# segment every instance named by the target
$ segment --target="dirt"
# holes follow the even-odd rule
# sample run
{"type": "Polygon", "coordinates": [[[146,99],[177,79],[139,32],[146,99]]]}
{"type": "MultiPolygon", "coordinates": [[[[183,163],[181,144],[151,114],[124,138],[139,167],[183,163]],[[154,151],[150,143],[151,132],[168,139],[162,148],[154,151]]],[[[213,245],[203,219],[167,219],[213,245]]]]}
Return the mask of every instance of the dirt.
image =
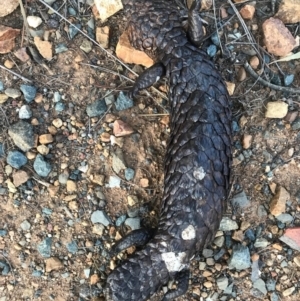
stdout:
{"type": "MultiPolygon", "coordinates": [[[[4,260],[12,270],[7,276],[0,276],[0,301],[43,300],[67,301],[80,300],[104,300],[101,294],[106,278],[115,262],[110,262],[107,253],[118,232],[122,235],[129,230],[124,227],[119,228],[111,225],[105,229],[101,237],[92,231],[91,213],[97,210],[105,210],[113,222],[130,209],[127,200],[129,195],[137,195],[142,225],[150,226],[156,225],[163,188],[163,161],[170,128],[165,123],[168,102],[149,89],[150,96],[143,90],[131,109],[118,112],[114,106],[109,107],[108,113],[130,125],[135,131],[134,135],[124,137],[122,149],[125,165],[135,170],[134,180],[127,181],[122,170],[118,176],[123,180],[120,188],[99,187],[91,181],[91,176],[97,174],[104,175],[106,184],[110,175],[115,175],[112,165],[112,154],[118,152],[119,146],[101,142],[100,135],[104,130],[112,135],[112,122],[107,121],[107,116],[87,118],[86,105],[111,93],[117,98],[119,91],[126,91],[133,83],[118,75],[134,78],[128,71],[111,57],[94,45],[90,53],[84,52],[79,48],[85,38],[80,34],[70,41],[65,30],[67,22],[55,16],[60,23],[59,28],[50,32],[50,39],[54,45],[65,42],[69,50],[55,55],[49,62],[43,61],[47,68],[32,59],[26,63],[21,62],[11,53],[0,56],[1,66],[8,59],[16,62],[13,71],[32,80],[34,85],[43,96],[41,104],[34,101],[29,104],[38,125],[34,126],[35,135],[45,134],[55,118],[60,118],[64,123],[55,136],[48,158],[53,168],[49,178],[41,178],[34,172],[32,159],[23,168],[31,177],[31,185],[22,185],[16,192],[0,195],[0,229],[7,229],[8,234],[0,239],[0,260],[4,260]],[[46,237],[52,237],[51,257],[59,258],[64,265],[63,269],[45,272],[45,260],[37,250],[37,246],[46,237]],[[65,186],[58,183],[58,175],[67,170],[70,174],[83,163],[89,166],[87,173],[81,173],[81,178],[76,181],[77,191],[68,194],[65,186]],[[57,90],[62,96],[66,107],[61,113],[54,110],[53,95],[57,90]],[[74,239],[80,251],[72,255],[65,246],[74,239]],[[71,208],[65,197],[75,193],[77,208],[71,208]],[[19,226],[25,219],[32,225],[29,231],[23,231],[19,226]],[[90,286],[90,277],[93,273],[99,276],[96,286],[90,286]],[[51,198],[47,184],[58,187],[57,193],[51,198]],[[145,178],[149,180],[149,187],[142,187],[139,182],[145,178]],[[36,278],[32,274],[34,270],[43,270],[42,276],[36,278]],[[51,216],[41,213],[44,208],[52,209],[51,216]],[[104,194],[104,201],[96,195],[99,190],[104,194]],[[56,30],[62,35],[58,41],[55,37],[56,30]],[[87,277],[83,271],[88,268],[92,271],[87,277]],[[100,296],[90,296],[90,292],[98,292],[100,296]],[[71,138],[75,132],[78,138],[71,138]],[[101,70],[92,66],[106,68],[101,70]]],[[[249,49],[246,39],[242,39],[241,44],[232,44],[231,56],[217,54],[213,59],[220,70],[225,80],[237,83],[232,97],[233,119],[239,124],[242,116],[247,122],[240,126],[234,137],[234,159],[246,151],[240,146],[244,134],[252,134],[251,154],[232,168],[232,187],[230,197],[243,189],[252,205],[243,211],[232,209],[229,197],[227,215],[240,222],[248,221],[253,229],[262,227],[264,237],[268,237],[271,243],[278,243],[283,230],[279,229],[276,234],[270,236],[272,226],[277,225],[275,218],[270,214],[258,217],[258,206],[263,205],[267,211],[272,194],[268,185],[275,183],[285,187],[291,196],[286,211],[295,217],[290,227],[300,225],[300,208],[296,198],[300,183],[299,134],[291,129],[290,123],[280,119],[265,119],[264,114],[266,101],[284,99],[289,103],[289,110],[299,110],[298,96],[274,91],[259,84],[248,75],[245,81],[239,83],[236,78],[243,59],[250,58],[242,52],[249,49]]],[[[251,269],[240,271],[229,270],[226,263],[232,250],[226,249],[225,255],[215,263],[223,265],[219,271],[215,265],[207,268],[213,274],[205,278],[199,268],[199,261],[206,261],[200,254],[193,260],[189,292],[178,301],[205,300],[215,292],[220,292],[213,281],[224,274],[234,283],[236,296],[229,294],[226,300],[257,300],[251,293],[251,269]],[[212,281],[212,290],[203,286],[204,281],[212,281]]],[[[292,261],[297,252],[288,253],[288,247],[282,243],[282,251],[269,247],[258,251],[262,262],[262,276],[266,279],[271,276],[277,280],[277,294],[294,285],[296,289],[292,295],[281,299],[288,301],[299,300],[300,290],[300,269],[292,261]],[[275,264],[271,268],[264,263],[271,258],[275,264]],[[280,265],[284,259],[289,263],[287,268],[280,265]]],[[[19,120],[18,111],[25,102],[22,96],[14,100],[10,99],[0,106],[0,141],[4,144],[6,153],[16,148],[6,132],[9,126],[19,120]]],[[[109,53],[114,54],[118,38],[126,24],[123,14],[119,12],[102,25],[98,19],[95,26],[109,25],[111,30],[109,53]]],[[[0,19],[0,24],[23,29],[23,18],[19,8],[10,15],[0,19]]],[[[300,87],[299,62],[280,63],[281,72],[295,75],[294,87],[300,87]]],[[[4,86],[18,89],[24,81],[0,68],[0,78],[4,86]]],[[[47,14],[48,10],[39,1],[29,1],[25,7],[26,13],[36,15],[47,14]]],[[[33,38],[25,31],[17,38],[15,50],[25,46],[32,46],[33,38]]],[[[13,175],[7,173],[5,158],[0,158],[0,185],[6,187],[5,181],[13,175]]],[[[223,47],[227,46],[227,35],[239,21],[235,16],[224,29],[222,40],[223,47]]],[[[92,15],[91,9],[83,4],[83,13],[76,17],[84,25],[92,15]]],[[[73,3],[57,0],[61,13],[73,3]]],[[[257,43],[263,44],[260,30],[252,32],[257,43]]],[[[263,18],[256,18],[246,23],[249,27],[253,24],[260,26],[263,18]]],[[[257,2],[256,11],[262,11],[271,4],[257,2]]],[[[214,21],[208,17],[208,35],[214,28],[214,21]]],[[[288,26],[292,33],[297,33],[297,25],[288,26]]],[[[217,10],[223,5],[223,1],[216,1],[217,10]]],[[[156,85],[165,89],[165,80],[156,85]]],[[[268,294],[260,300],[271,300],[268,294]]],[[[273,70],[278,72],[277,66],[273,65],[273,70]]],[[[216,246],[212,244],[211,249],[218,250],[216,246]]],[[[158,296],[150,300],[159,300],[158,296]]],[[[46,29],[45,21],[42,26],[46,29]]],[[[240,25],[238,30],[243,32],[240,25]]],[[[270,9],[264,11],[271,13],[270,9]]]]}

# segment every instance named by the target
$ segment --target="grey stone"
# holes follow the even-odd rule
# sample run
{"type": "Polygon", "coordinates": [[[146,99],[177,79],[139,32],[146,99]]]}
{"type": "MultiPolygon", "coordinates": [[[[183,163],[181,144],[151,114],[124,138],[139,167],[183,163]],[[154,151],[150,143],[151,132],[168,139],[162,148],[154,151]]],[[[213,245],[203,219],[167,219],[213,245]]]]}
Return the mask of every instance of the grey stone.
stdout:
{"type": "Polygon", "coordinates": [[[60,184],[64,185],[66,184],[69,177],[68,174],[64,173],[63,173],[59,175],[58,180],[60,184]]]}
{"type": "Polygon", "coordinates": [[[47,236],[39,245],[38,243],[37,249],[40,254],[45,258],[49,258],[51,256],[51,252],[52,238],[48,237],[47,236]]]}
{"type": "Polygon", "coordinates": [[[23,231],[27,231],[30,230],[31,226],[31,224],[26,220],[24,220],[20,225],[20,226],[23,231]]]}
{"type": "Polygon", "coordinates": [[[130,168],[126,168],[125,171],[125,179],[128,181],[132,180],[134,178],[135,172],[134,170],[130,168]]]}
{"type": "Polygon", "coordinates": [[[22,119],[28,119],[32,117],[32,112],[29,106],[28,105],[24,105],[20,108],[19,113],[19,118],[22,119]]]}
{"type": "Polygon", "coordinates": [[[62,43],[58,43],[55,47],[55,53],[57,54],[68,51],[68,46],[67,48],[66,44],[62,43]]]}
{"type": "Polygon", "coordinates": [[[225,237],[223,236],[218,236],[220,237],[216,237],[214,241],[214,243],[216,246],[221,248],[223,246],[225,239],[225,237]]]}
{"type": "Polygon", "coordinates": [[[120,171],[125,169],[126,167],[124,162],[122,156],[118,156],[117,154],[113,154],[112,159],[112,166],[114,171],[118,174],[120,171]]]}
{"type": "Polygon", "coordinates": [[[35,270],[32,272],[32,276],[34,277],[38,277],[38,278],[42,276],[43,274],[43,272],[39,270],[35,270]]]}
{"type": "Polygon", "coordinates": [[[250,253],[248,247],[239,244],[233,246],[231,257],[229,258],[228,263],[229,269],[234,269],[241,270],[249,268],[251,264],[250,257],[250,253]]]}
{"type": "Polygon", "coordinates": [[[55,93],[54,91],[54,96],[53,101],[56,103],[60,101],[61,101],[62,96],[61,95],[60,93],[56,91],[55,93]]]}
{"type": "Polygon", "coordinates": [[[108,187],[111,188],[120,187],[121,179],[119,177],[115,176],[110,176],[109,179],[108,187]]]}
{"type": "Polygon", "coordinates": [[[229,231],[238,229],[238,224],[234,221],[228,217],[223,217],[220,224],[219,230],[224,231],[229,231]]]}
{"type": "Polygon", "coordinates": [[[247,196],[244,191],[243,191],[239,193],[235,195],[234,195],[231,201],[232,204],[234,208],[238,209],[242,209],[247,208],[251,204],[247,197],[247,196]]]}
{"type": "Polygon", "coordinates": [[[21,96],[21,92],[17,89],[11,88],[7,88],[4,92],[6,95],[10,97],[15,99],[21,96]]]}
{"type": "Polygon", "coordinates": [[[51,171],[52,169],[52,165],[51,167],[50,163],[46,162],[43,156],[39,154],[38,154],[35,159],[34,162],[33,167],[35,171],[39,176],[43,177],[47,177],[51,171]]]}
{"type": "Polygon", "coordinates": [[[126,219],[126,215],[124,215],[126,214],[122,215],[119,217],[117,219],[115,223],[117,227],[121,226],[125,221],[126,219]]]}
{"type": "Polygon", "coordinates": [[[276,217],[277,220],[283,223],[291,223],[293,220],[294,219],[292,215],[286,213],[282,213],[284,214],[281,214],[277,216],[276,217]]]}
{"type": "Polygon", "coordinates": [[[0,91],[1,93],[4,89],[4,85],[2,81],[0,81],[0,91]]]}
{"type": "Polygon", "coordinates": [[[1,142],[0,144],[0,158],[5,156],[4,147],[4,146],[1,142]]]}
{"type": "Polygon", "coordinates": [[[125,110],[129,108],[133,107],[134,103],[133,104],[133,100],[128,97],[121,91],[119,94],[117,99],[115,103],[115,106],[118,111],[125,110]]]}
{"type": "Polygon", "coordinates": [[[0,236],[2,237],[7,235],[7,230],[3,229],[0,229],[0,236]]]}
{"type": "Polygon", "coordinates": [[[18,146],[22,151],[26,152],[30,150],[35,145],[33,128],[32,125],[22,120],[14,124],[9,128],[8,133],[11,138],[12,138],[16,146],[18,146]]]}
{"type": "Polygon", "coordinates": [[[213,250],[209,249],[203,249],[202,253],[203,257],[208,258],[213,256],[213,250]]]}
{"type": "Polygon", "coordinates": [[[136,217],[132,218],[127,218],[125,221],[125,225],[126,225],[132,229],[130,230],[135,230],[140,229],[140,218],[136,217]]]}
{"type": "Polygon", "coordinates": [[[254,244],[255,247],[258,248],[264,248],[268,246],[270,244],[266,239],[262,238],[257,238],[254,244]]]}
{"type": "Polygon", "coordinates": [[[292,124],[292,129],[295,130],[299,130],[300,128],[300,117],[296,118],[296,119],[292,124]]]}
{"type": "Polygon", "coordinates": [[[264,206],[263,205],[259,205],[258,210],[257,214],[258,212],[258,217],[264,217],[268,215],[268,214],[264,206]]]}
{"type": "Polygon", "coordinates": [[[23,93],[24,97],[27,102],[29,102],[33,101],[36,95],[37,89],[36,87],[28,85],[22,85],[21,84],[20,89],[23,93]]]}
{"type": "Polygon", "coordinates": [[[265,295],[267,294],[267,291],[265,283],[260,277],[259,279],[258,279],[253,283],[253,287],[257,289],[265,295]]]}
{"type": "Polygon", "coordinates": [[[56,103],[54,109],[55,107],[55,111],[60,112],[64,111],[65,109],[65,104],[62,102],[58,102],[56,103]]]}
{"type": "Polygon", "coordinates": [[[266,287],[268,291],[275,291],[276,284],[276,280],[270,278],[268,279],[267,279],[266,283],[266,287]]]}
{"type": "Polygon", "coordinates": [[[104,226],[108,226],[110,223],[110,221],[105,212],[101,210],[96,210],[98,211],[94,211],[91,216],[91,220],[93,224],[98,223],[100,223],[104,225],[104,226]]]}
{"type": "MultiPolygon", "coordinates": [[[[233,290],[233,283],[231,283],[224,291],[223,293],[227,295],[231,295],[233,290]]],[[[226,298],[225,300],[227,300],[226,298]]]]}
{"type": "Polygon", "coordinates": [[[220,290],[225,290],[228,286],[228,278],[226,277],[221,277],[216,280],[217,285],[220,290]]]}
{"type": "Polygon", "coordinates": [[[69,33],[70,39],[73,39],[77,34],[81,28],[82,27],[80,23],[76,24],[74,24],[69,26],[69,33]]]}
{"type": "Polygon", "coordinates": [[[101,115],[105,113],[107,109],[107,104],[106,106],[105,100],[101,99],[102,100],[98,100],[88,105],[86,109],[86,112],[89,117],[96,117],[101,115]]]}
{"type": "Polygon", "coordinates": [[[273,301],[279,301],[279,295],[278,297],[277,293],[273,292],[270,297],[270,300],[273,301]]]}
{"type": "Polygon", "coordinates": [[[10,267],[9,266],[4,260],[0,260],[0,269],[2,272],[0,273],[4,276],[8,275],[10,271],[10,267]]]}
{"type": "Polygon", "coordinates": [[[87,39],[84,39],[82,42],[81,46],[80,44],[80,49],[84,51],[85,53],[89,53],[92,49],[93,43],[87,39]]]}
{"type": "Polygon", "coordinates": [[[69,243],[66,245],[66,247],[69,253],[74,254],[78,251],[78,247],[76,241],[73,241],[69,243]]]}
{"type": "Polygon", "coordinates": [[[25,155],[20,152],[16,150],[12,151],[9,151],[8,154],[7,159],[7,163],[11,166],[17,169],[21,168],[21,167],[27,163],[27,159],[25,155]]]}

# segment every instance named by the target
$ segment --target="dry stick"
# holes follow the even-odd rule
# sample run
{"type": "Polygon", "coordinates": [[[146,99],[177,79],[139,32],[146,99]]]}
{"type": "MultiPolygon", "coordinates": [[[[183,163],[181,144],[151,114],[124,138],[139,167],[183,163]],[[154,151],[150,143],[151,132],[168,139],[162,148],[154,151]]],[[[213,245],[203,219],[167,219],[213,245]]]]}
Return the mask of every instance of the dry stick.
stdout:
{"type": "Polygon", "coordinates": [[[0,68],[1,68],[9,72],[23,80],[24,81],[31,82],[33,81],[26,78],[11,70],[0,64],[0,68]]]}
{"type": "Polygon", "coordinates": [[[272,84],[261,78],[252,68],[247,61],[246,63],[245,61],[244,66],[245,70],[253,77],[259,82],[265,86],[266,86],[272,89],[284,92],[293,93],[300,93],[300,89],[285,87],[280,86],[272,84]]]}

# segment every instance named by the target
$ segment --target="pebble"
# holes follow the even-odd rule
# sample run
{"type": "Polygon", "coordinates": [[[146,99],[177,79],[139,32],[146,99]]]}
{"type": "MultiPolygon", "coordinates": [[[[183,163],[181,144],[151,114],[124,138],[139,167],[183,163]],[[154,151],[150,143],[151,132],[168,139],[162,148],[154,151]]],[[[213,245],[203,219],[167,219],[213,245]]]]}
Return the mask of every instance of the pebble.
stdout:
{"type": "Polygon", "coordinates": [[[132,180],[134,178],[135,172],[134,170],[130,168],[126,168],[125,171],[125,179],[128,181],[132,180]]]}
{"type": "Polygon", "coordinates": [[[31,275],[34,277],[41,277],[43,274],[43,272],[39,270],[34,270],[31,275]]]}
{"type": "Polygon", "coordinates": [[[43,145],[39,145],[37,148],[37,151],[42,155],[46,155],[48,154],[50,150],[49,149],[46,145],[42,144],[43,145]]]}
{"type": "Polygon", "coordinates": [[[107,226],[111,223],[105,212],[101,210],[96,210],[98,211],[94,211],[91,216],[91,220],[93,224],[98,223],[105,225],[103,226],[107,226]]]}
{"type": "Polygon", "coordinates": [[[20,89],[23,93],[24,97],[27,102],[29,102],[33,101],[36,95],[37,90],[36,87],[28,85],[22,85],[21,84],[20,89]]]}
{"type": "Polygon", "coordinates": [[[126,219],[126,215],[124,214],[125,215],[121,215],[121,216],[117,218],[115,223],[117,227],[121,226],[125,221],[126,219]]]}
{"type": "Polygon", "coordinates": [[[58,180],[60,184],[65,185],[66,185],[67,181],[69,177],[69,175],[65,173],[63,173],[59,175],[58,180]]]}
{"type": "Polygon", "coordinates": [[[265,295],[267,294],[267,291],[265,283],[260,277],[259,279],[258,279],[253,283],[253,287],[257,289],[265,295]]]}
{"type": "Polygon", "coordinates": [[[270,244],[266,239],[262,238],[257,238],[254,244],[255,247],[258,248],[264,248],[268,246],[270,244]]]}
{"type": "Polygon", "coordinates": [[[0,230],[0,237],[3,237],[7,235],[7,230],[1,229],[0,230]]]}
{"type": "Polygon", "coordinates": [[[63,121],[59,118],[57,118],[53,120],[52,123],[56,128],[60,128],[63,124],[63,121]]]}
{"type": "Polygon", "coordinates": [[[32,112],[29,106],[28,105],[24,105],[20,108],[19,113],[19,118],[22,119],[28,119],[32,117],[32,112]]]}
{"type": "Polygon", "coordinates": [[[267,103],[266,108],[265,117],[268,118],[283,118],[287,115],[288,111],[288,104],[282,101],[273,101],[267,103]]]}
{"type": "Polygon", "coordinates": [[[82,44],[81,42],[80,49],[82,50],[86,53],[87,53],[91,52],[93,44],[90,40],[86,39],[83,39],[82,44]]]}
{"type": "Polygon", "coordinates": [[[289,228],[285,231],[284,235],[279,238],[282,241],[293,249],[300,251],[300,227],[295,227],[293,228],[289,228]]]}
{"type": "Polygon", "coordinates": [[[51,167],[50,163],[46,162],[43,156],[39,154],[37,154],[37,155],[34,162],[33,167],[35,171],[39,176],[43,177],[47,177],[51,171],[52,169],[52,165],[51,167]]]}
{"type": "Polygon", "coordinates": [[[11,69],[14,67],[14,62],[13,62],[10,60],[5,60],[4,65],[6,68],[11,69]]]}
{"type": "Polygon", "coordinates": [[[24,220],[20,225],[20,226],[23,231],[27,231],[30,230],[31,226],[31,224],[26,220],[24,220]]]}
{"type": "Polygon", "coordinates": [[[250,63],[251,67],[255,70],[259,67],[260,62],[258,57],[256,56],[252,56],[249,63],[250,63]]]}
{"type": "Polygon", "coordinates": [[[220,44],[220,41],[218,32],[216,30],[211,36],[211,38],[210,36],[212,42],[217,46],[221,45],[220,44]]]}
{"type": "Polygon", "coordinates": [[[92,232],[97,235],[101,237],[102,236],[105,229],[103,225],[101,224],[95,224],[93,227],[92,232]]]}
{"type": "Polygon", "coordinates": [[[0,82],[0,91],[1,93],[4,89],[4,84],[1,80],[0,82]]]}
{"type": "Polygon", "coordinates": [[[37,28],[38,26],[42,24],[42,19],[40,17],[36,16],[27,16],[27,21],[29,26],[33,28],[37,28]]]}
{"type": "Polygon", "coordinates": [[[243,18],[243,19],[248,20],[252,20],[254,16],[255,10],[255,6],[249,4],[245,4],[247,5],[244,5],[240,11],[240,13],[243,18]]]}
{"type": "Polygon", "coordinates": [[[1,274],[4,276],[8,275],[10,271],[10,267],[9,266],[4,260],[0,260],[0,266],[1,274]]]}
{"type": "Polygon", "coordinates": [[[300,117],[299,117],[295,119],[292,124],[292,130],[294,130],[295,131],[300,129],[300,117]]]}
{"type": "Polygon", "coordinates": [[[115,104],[116,109],[119,111],[125,110],[130,108],[134,106],[133,100],[128,97],[121,91],[118,96],[116,101],[115,104]]]}
{"type": "Polygon", "coordinates": [[[140,218],[136,217],[132,218],[127,218],[125,221],[125,225],[126,225],[132,229],[130,230],[135,230],[140,229],[140,218]]]}
{"type": "Polygon", "coordinates": [[[295,257],[294,260],[295,264],[299,267],[300,267],[300,255],[299,255],[295,257]]]}
{"type": "Polygon", "coordinates": [[[229,231],[238,229],[238,224],[234,221],[232,220],[228,217],[223,217],[220,224],[219,230],[222,231],[229,231]]]}
{"type": "Polygon", "coordinates": [[[273,301],[279,301],[279,297],[274,291],[270,296],[270,300],[273,301]]]}
{"type": "Polygon", "coordinates": [[[8,131],[9,136],[12,138],[16,146],[18,146],[22,151],[26,152],[30,150],[35,144],[34,134],[32,125],[22,120],[10,126],[10,127],[8,131]]]}
{"type": "Polygon", "coordinates": [[[5,156],[4,147],[2,143],[0,143],[0,158],[5,156]]]}
{"type": "Polygon", "coordinates": [[[45,271],[49,273],[49,272],[59,270],[63,268],[64,266],[62,262],[57,258],[56,257],[52,257],[46,260],[46,266],[45,271]]]}
{"type": "Polygon", "coordinates": [[[91,270],[92,269],[87,268],[85,269],[84,270],[84,276],[85,278],[89,278],[91,270]]]}
{"type": "Polygon", "coordinates": [[[21,94],[20,90],[12,88],[6,88],[4,92],[7,96],[12,98],[15,99],[21,96],[21,94]]]}
{"type": "Polygon", "coordinates": [[[286,74],[288,75],[284,75],[284,85],[287,86],[291,85],[293,83],[294,79],[294,74],[286,74]]]}
{"type": "Polygon", "coordinates": [[[217,285],[220,290],[225,290],[228,286],[228,282],[229,282],[227,277],[219,277],[216,281],[217,285]]]}
{"type": "Polygon", "coordinates": [[[68,46],[67,48],[66,44],[62,43],[58,43],[55,47],[55,53],[57,54],[62,53],[68,51],[68,46]]]}
{"type": "Polygon", "coordinates": [[[233,196],[231,202],[234,208],[237,209],[244,209],[250,206],[251,204],[248,198],[247,197],[246,193],[243,191],[241,191],[241,192],[233,196]]]}
{"type": "Polygon", "coordinates": [[[55,103],[60,102],[62,98],[61,94],[57,91],[55,91],[53,96],[53,100],[55,103]]]}
{"type": "Polygon", "coordinates": [[[102,115],[107,111],[107,106],[104,99],[100,99],[102,100],[98,100],[88,105],[86,109],[86,112],[89,117],[94,117],[102,115]]]}
{"type": "Polygon", "coordinates": [[[37,248],[38,252],[43,256],[41,257],[47,258],[51,256],[51,252],[52,238],[48,237],[47,237],[39,244],[38,244],[37,248]]]}
{"type": "Polygon", "coordinates": [[[63,102],[60,102],[56,103],[54,109],[56,110],[54,111],[61,112],[65,110],[65,104],[63,102]]]}
{"type": "Polygon", "coordinates": [[[70,39],[73,39],[78,33],[82,26],[80,25],[82,24],[72,24],[74,25],[70,25],[69,28],[69,33],[70,39]]]}
{"type": "Polygon", "coordinates": [[[111,188],[120,187],[121,181],[121,179],[119,177],[115,176],[110,176],[109,178],[108,187],[111,188]]]}
{"type": "Polygon", "coordinates": [[[207,48],[206,53],[207,51],[208,56],[213,57],[215,56],[217,52],[217,48],[216,45],[212,44],[207,48]]]}
{"type": "Polygon", "coordinates": [[[9,151],[8,154],[7,159],[7,163],[14,168],[18,169],[20,168],[27,163],[27,159],[25,155],[20,152],[16,150],[12,151],[9,151]]]}
{"type": "Polygon", "coordinates": [[[272,215],[277,216],[284,212],[285,212],[286,202],[290,199],[290,195],[285,188],[280,185],[277,185],[276,188],[276,192],[270,203],[270,211],[272,215]]]}
{"type": "Polygon", "coordinates": [[[67,192],[72,192],[77,191],[77,186],[76,182],[75,182],[71,180],[67,180],[66,186],[67,192]]]}
{"type": "Polygon", "coordinates": [[[266,285],[266,289],[269,291],[274,291],[275,289],[276,284],[276,280],[269,278],[268,280],[267,278],[266,285]]]}
{"type": "Polygon", "coordinates": [[[137,197],[133,195],[129,195],[127,198],[128,204],[129,206],[133,206],[139,203],[139,201],[137,197]]]}
{"type": "Polygon", "coordinates": [[[295,290],[295,287],[293,286],[283,291],[282,294],[284,297],[290,296],[295,290]]]}
{"type": "Polygon", "coordinates": [[[73,241],[69,243],[66,245],[66,247],[69,253],[74,254],[78,251],[78,246],[76,242],[77,241],[73,241]]]}
{"type": "Polygon", "coordinates": [[[282,214],[281,214],[277,216],[276,217],[277,220],[281,222],[287,224],[285,223],[290,223],[292,222],[294,218],[290,214],[284,213],[282,214]]]}
{"type": "Polygon", "coordinates": [[[250,253],[248,247],[238,244],[233,246],[232,252],[231,256],[228,261],[228,265],[229,269],[234,269],[241,270],[249,268],[251,266],[250,257],[250,253]]]}
{"type": "Polygon", "coordinates": [[[240,67],[240,68],[237,75],[237,80],[241,82],[245,80],[247,76],[247,74],[244,68],[242,67],[240,67]]]}
{"type": "Polygon", "coordinates": [[[124,162],[122,158],[121,159],[122,155],[119,156],[115,154],[113,154],[112,159],[112,166],[114,171],[118,174],[120,171],[125,169],[126,167],[124,162]]]}
{"type": "Polygon", "coordinates": [[[134,132],[132,128],[127,124],[121,120],[116,120],[113,125],[113,132],[116,137],[121,137],[129,135],[133,133],[134,132]]]}
{"type": "Polygon", "coordinates": [[[220,236],[216,238],[215,237],[214,243],[217,247],[221,248],[224,244],[225,239],[224,236],[220,236]]]}

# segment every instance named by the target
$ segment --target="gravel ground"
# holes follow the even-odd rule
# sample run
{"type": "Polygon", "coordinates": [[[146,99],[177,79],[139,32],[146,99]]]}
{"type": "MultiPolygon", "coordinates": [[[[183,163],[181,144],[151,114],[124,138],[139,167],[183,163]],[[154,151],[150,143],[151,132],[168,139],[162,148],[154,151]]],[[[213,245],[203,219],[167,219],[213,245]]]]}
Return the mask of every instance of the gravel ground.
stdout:
{"type": "MultiPolygon", "coordinates": [[[[112,244],[131,230],[156,225],[163,188],[163,160],[169,134],[168,101],[159,94],[142,92],[134,103],[123,94],[132,84],[134,76],[113,58],[118,38],[126,25],[121,11],[102,23],[94,17],[89,5],[81,2],[57,0],[51,5],[76,26],[72,26],[37,1],[29,1],[25,7],[26,15],[39,17],[41,24],[17,36],[15,47],[8,53],[0,55],[0,63],[16,74],[0,69],[0,301],[43,300],[105,300],[102,294],[108,273],[123,259],[134,252],[134,247],[111,259],[108,252],[112,244]],[[107,53],[89,42],[75,27],[79,28],[95,38],[95,27],[109,26],[111,33],[107,53]],[[54,51],[51,60],[42,59],[34,46],[40,45],[33,36],[48,38],[54,51]],[[23,62],[15,51],[23,48],[29,49],[29,59],[23,62]]],[[[246,300],[297,301],[300,297],[300,222],[299,99],[297,93],[276,91],[256,81],[242,67],[244,60],[250,61],[254,54],[231,5],[216,0],[217,13],[225,14],[221,36],[222,54],[219,40],[214,32],[213,9],[208,10],[204,15],[209,23],[207,37],[203,46],[222,72],[224,79],[232,84],[234,90],[232,98],[234,141],[234,161],[232,173],[232,186],[226,213],[213,243],[193,260],[189,291],[179,301],[195,300],[218,301],[246,300]]],[[[296,60],[272,65],[272,81],[278,85],[290,84],[292,88],[300,87],[299,62],[296,60]]],[[[261,44],[261,22],[273,15],[271,3],[257,1],[255,17],[246,23],[256,42],[261,44]]],[[[13,13],[0,19],[0,25],[23,29],[23,18],[19,7],[13,13]]],[[[156,87],[162,92],[166,92],[166,83],[163,79],[156,87]]],[[[297,36],[297,24],[288,27],[293,35],[297,36]]],[[[266,62],[274,57],[265,51],[263,57],[266,62]]],[[[130,65],[138,74],[144,69],[140,66],[130,65]]],[[[29,22],[40,22],[36,17],[29,22]]],[[[150,300],[160,300],[158,295],[150,300]]]]}

